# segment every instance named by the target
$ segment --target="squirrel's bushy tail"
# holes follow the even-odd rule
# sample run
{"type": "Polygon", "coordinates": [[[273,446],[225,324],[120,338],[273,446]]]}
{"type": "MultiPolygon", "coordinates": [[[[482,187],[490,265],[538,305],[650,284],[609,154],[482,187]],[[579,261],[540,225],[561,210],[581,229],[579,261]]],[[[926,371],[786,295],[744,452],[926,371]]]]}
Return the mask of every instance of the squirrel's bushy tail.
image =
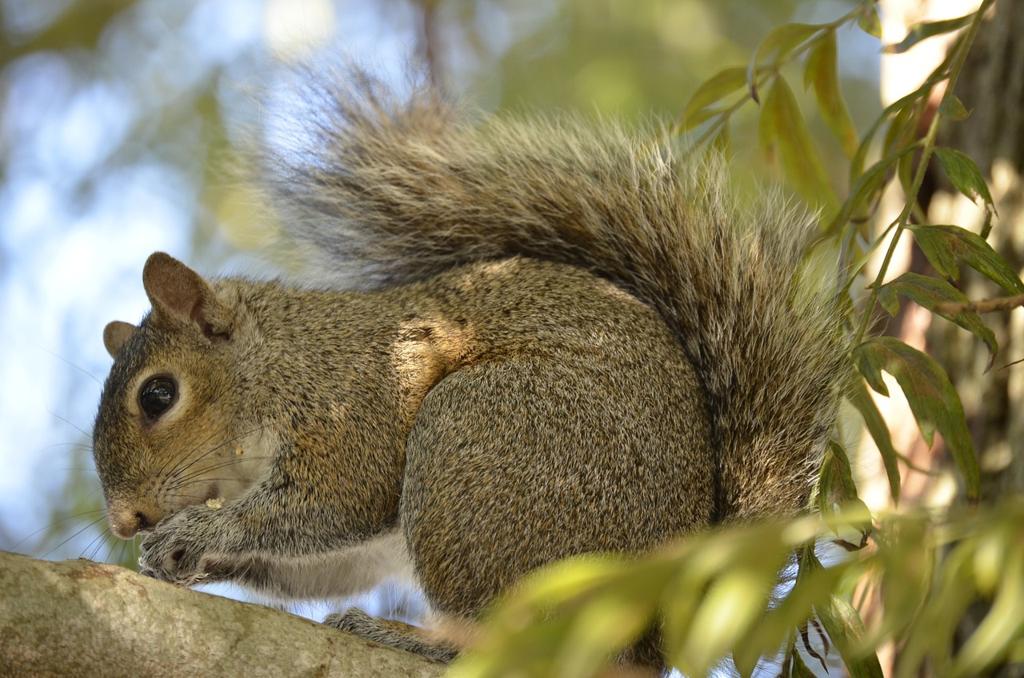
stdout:
{"type": "Polygon", "coordinates": [[[612,280],[657,309],[676,335],[702,380],[719,456],[719,518],[726,520],[792,512],[804,503],[835,417],[843,360],[831,279],[812,291],[798,280],[802,248],[811,232],[811,219],[771,197],[755,211],[738,209],[728,198],[716,167],[680,167],[665,144],[606,122],[498,117],[473,122],[429,91],[398,98],[361,73],[356,86],[312,92],[323,105],[294,138],[302,148],[267,153],[268,182],[288,233],[328,255],[333,266],[350,274],[358,287],[370,287],[421,279],[466,262],[520,255],[579,265],[612,280]]]}

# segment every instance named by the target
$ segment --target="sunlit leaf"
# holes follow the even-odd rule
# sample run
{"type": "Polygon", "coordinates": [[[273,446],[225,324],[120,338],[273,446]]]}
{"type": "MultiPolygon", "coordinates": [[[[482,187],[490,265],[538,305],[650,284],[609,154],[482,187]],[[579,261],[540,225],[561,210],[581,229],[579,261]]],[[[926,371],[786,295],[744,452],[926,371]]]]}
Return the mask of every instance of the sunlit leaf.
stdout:
{"type": "Polygon", "coordinates": [[[834,596],[829,603],[815,608],[818,616],[842,658],[851,678],[882,678],[883,674],[876,655],[856,650],[865,633],[862,620],[856,610],[844,600],[834,596]]]}
{"type": "Polygon", "coordinates": [[[604,590],[587,602],[575,613],[569,630],[555,661],[555,675],[582,678],[593,675],[596,671],[637,638],[651,625],[657,597],[665,583],[659,579],[633,577],[614,588],[604,590]]]}
{"type": "Polygon", "coordinates": [[[902,53],[907,51],[915,45],[928,38],[957,30],[968,25],[976,14],[973,13],[953,19],[930,22],[922,22],[912,26],[905,38],[899,43],[885,46],[883,50],[887,53],[902,53]]]}
{"type": "MultiPolygon", "coordinates": [[[[768,597],[777,580],[777,572],[782,563],[782,559],[772,560],[771,554],[765,553],[763,559],[740,564],[727,571],[714,581],[694,617],[692,629],[697,629],[700,633],[692,633],[679,656],[681,669],[689,675],[704,675],[730,650],[733,645],[766,611],[768,597]]],[[[750,553],[747,558],[752,558],[756,554],[750,553]]]]}
{"type": "Polygon", "coordinates": [[[839,86],[837,63],[836,35],[834,30],[828,30],[811,51],[808,57],[805,70],[805,86],[813,86],[820,110],[823,118],[837,138],[847,157],[852,157],[856,152],[858,145],[858,137],[839,86]]]}
{"type": "Polygon", "coordinates": [[[605,556],[592,555],[573,558],[555,563],[532,573],[521,582],[516,595],[501,603],[494,618],[494,627],[509,632],[514,631],[527,624],[538,614],[575,599],[583,592],[618,577],[626,566],[622,560],[605,556]]]}
{"type": "Polygon", "coordinates": [[[753,667],[761,657],[766,656],[775,651],[789,634],[802,625],[814,614],[814,608],[828,603],[839,581],[848,567],[844,564],[838,564],[825,568],[814,558],[806,553],[814,547],[809,546],[801,550],[799,570],[792,589],[769,613],[765,619],[757,624],[748,637],[738,644],[733,653],[734,660],[744,675],[750,674],[743,669],[753,667]]]}
{"type": "Polygon", "coordinates": [[[512,675],[534,676],[553,675],[553,658],[566,638],[571,620],[567,614],[540,620],[511,632],[499,631],[492,627],[485,627],[485,636],[470,651],[462,653],[445,675],[451,678],[487,678],[512,675]]]}
{"type": "Polygon", "coordinates": [[[759,127],[762,148],[769,160],[778,156],[785,176],[799,193],[811,204],[824,206],[828,213],[833,214],[837,211],[838,201],[829,182],[819,155],[792,91],[781,75],[775,81],[763,102],[759,127]]]}
{"type": "Polygon", "coordinates": [[[949,674],[948,669],[943,670],[944,665],[950,664],[954,630],[974,596],[974,591],[967,585],[971,578],[969,545],[962,543],[948,555],[938,576],[939,586],[932,592],[928,606],[922,612],[916,623],[908,628],[908,638],[901,652],[900,664],[897,668],[897,678],[908,678],[919,675],[919,668],[928,656],[930,668],[938,675],[949,674]]]}
{"type": "Polygon", "coordinates": [[[977,500],[980,490],[980,476],[977,461],[960,398],[942,367],[931,357],[892,337],[874,337],[855,349],[858,366],[874,389],[880,381],[879,371],[884,370],[895,378],[906,396],[923,437],[931,445],[936,429],[940,432],[959,469],[965,484],[967,496],[977,500]]]}
{"type": "Polygon", "coordinates": [[[954,675],[963,676],[981,675],[1004,656],[1011,642],[1024,636],[1024,543],[1019,534],[1003,565],[1003,578],[991,607],[981,623],[963,646],[954,663],[954,675]]]}
{"type": "Polygon", "coordinates": [[[859,175],[851,189],[850,194],[838,213],[831,223],[829,228],[830,232],[834,232],[840,228],[862,209],[867,206],[884,187],[895,165],[901,158],[910,154],[915,150],[916,146],[904,148],[885,157],[876,162],[865,172],[859,175]]]}
{"type": "Polygon", "coordinates": [[[680,656],[684,651],[684,645],[692,627],[693,617],[701,598],[703,588],[711,573],[696,571],[689,568],[683,568],[666,588],[662,604],[662,618],[663,622],[662,637],[670,660],[678,666],[681,660],[680,656]]]}
{"type": "Polygon", "coordinates": [[[888,480],[890,492],[894,503],[898,503],[900,495],[901,479],[898,464],[898,454],[893,445],[888,426],[863,383],[858,379],[848,391],[847,396],[850,401],[862,416],[866,427],[880,452],[888,480]]]}
{"type": "Polygon", "coordinates": [[[708,107],[719,102],[725,97],[744,87],[746,80],[746,69],[742,67],[733,67],[724,69],[702,83],[691,96],[684,109],[682,117],[682,131],[686,131],[701,123],[693,120],[703,121],[707,119],[707,112],[716,113],[708,107]]]}
{"type": "Polygon", "coordinates": [[[867,34],[878,39],[882,38],[882,28],[880,18],[878,14],[877,5],[871,3],[858,17],[857,22],[859,27],[867,34]]]}
{"type": "Polygon", "coordinates": [[[879,541],[888,545],[880,554],[882,562],[880,590],[884,607],[890,612],[882,622],[881,634],[898,633],[910,625],[925,603],[934,571],[936,554],[933,549],[921,548],[926,539],[928,526],[926,521],[916,515],[893,523],[879,535],[879,541]]]}
{"type": "Polygon", "coordinates": [[[756,76],[759,67],[763,64],[777,64],[801,44],[818,32],[822,30],[822,25],[798,23],[789,23],[776,27],[764,38],[755,51],[746,71],[746,79],[751,96],[756,102],[761,100],[757,89],[756,76]]]}

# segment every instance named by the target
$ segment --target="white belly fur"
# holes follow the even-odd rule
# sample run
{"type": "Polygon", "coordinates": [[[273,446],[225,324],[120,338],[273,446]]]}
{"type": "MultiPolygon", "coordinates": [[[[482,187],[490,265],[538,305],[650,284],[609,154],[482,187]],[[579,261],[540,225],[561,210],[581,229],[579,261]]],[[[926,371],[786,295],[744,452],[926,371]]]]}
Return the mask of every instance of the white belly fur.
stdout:
{"type": "Polygon", "coordinates": [[[251,558],[253,571],[262,571],[263,577],[253,577],[261,581],[239,581],[260,593],[288,600],[317,600],[341,598],[368,591],[386,580],[415,583],[413,565],[407,549],[404,535],[400,528],[359,544],[335,551],[298,557],[251,558]]]}

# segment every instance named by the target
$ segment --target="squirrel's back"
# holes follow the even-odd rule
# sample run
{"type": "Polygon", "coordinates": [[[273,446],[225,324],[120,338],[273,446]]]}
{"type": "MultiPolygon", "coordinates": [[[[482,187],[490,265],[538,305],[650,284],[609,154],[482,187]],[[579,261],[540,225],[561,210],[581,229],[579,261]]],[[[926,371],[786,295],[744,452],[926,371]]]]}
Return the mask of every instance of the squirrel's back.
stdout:
{"type": "Polygon", "coordinates": [[[429,278],[467,262],[525,256],[579,266],[610,280],[654,308],[677,339],[700,382],[716,455],[716,518],[730,520],[798,510],[805,500],[835,417],[843,364],[841,334],[830,281],[816,285],[800,278],[802,249],[812,231],[812,220],[771,197],[754,210],[741,210],[729,199],[714,163],[683,167],[663,141],[606,122],[496,117],[473,122],[429,90],[399,98],[364,74],[355,75],[356,86],[321,87],[307,92],[319,101],[318,115],[295,136],[301,147],[265,154],[266,179],[289,234],[324,254],[332,267],[359,287],[372,288],[429,278]]]}

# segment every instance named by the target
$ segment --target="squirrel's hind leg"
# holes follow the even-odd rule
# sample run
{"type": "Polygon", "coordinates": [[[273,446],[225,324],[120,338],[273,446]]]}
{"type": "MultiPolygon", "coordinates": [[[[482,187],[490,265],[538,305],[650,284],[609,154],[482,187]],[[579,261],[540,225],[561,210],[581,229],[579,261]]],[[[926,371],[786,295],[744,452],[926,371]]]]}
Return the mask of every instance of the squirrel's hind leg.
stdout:
{"type": "Polygon", "coordinates": [[[323,623],[382,645],[411,652],[441,663],[449,663],[457,656],[458,651],[455,647],[440,640],[431,638],[429,633],[419,628],[397,621],[373,617],[358,608],[352,608],[343,613],[328,615],[323,623]]]}

